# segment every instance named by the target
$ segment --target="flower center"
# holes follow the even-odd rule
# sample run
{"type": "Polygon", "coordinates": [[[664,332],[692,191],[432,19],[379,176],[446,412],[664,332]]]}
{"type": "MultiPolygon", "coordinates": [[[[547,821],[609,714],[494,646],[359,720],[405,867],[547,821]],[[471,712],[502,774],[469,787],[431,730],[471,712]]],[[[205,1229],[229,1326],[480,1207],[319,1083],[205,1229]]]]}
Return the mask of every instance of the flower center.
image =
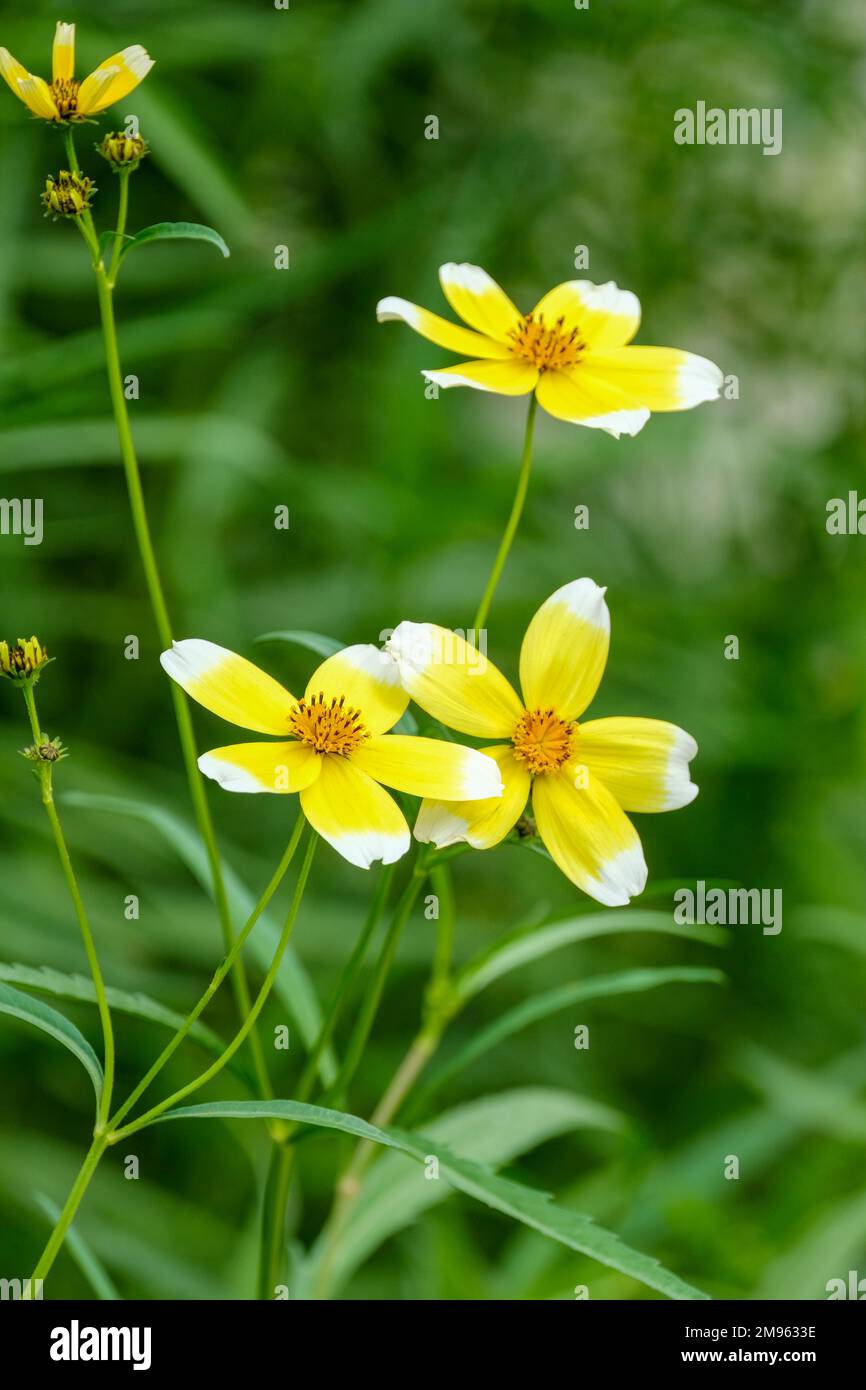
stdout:
{"type": "Polygon", "coordinates": [[[580,337],[578,328],[565,329],[564,317],[560,316],[551,327],[545,324],[543,313],[537,317],[529,313],[508,335],[512,340],[514,354],[531,363],[541,372],[558,369],[574,365],[579,359],[586,346],[580,337]]]}
{"type": "Polygon", "coordinates": [[[80,84],[73,79],[56,79],[51,85],[51,91],[61,120],[67,120],[75,118],[77,111],[78,93],[80,84]]]}
{"type": "Polygon", "coordinates": [[[319,752],[346,755],[358,747],[362,741],[370,737],[361,720],[360,711],[347,705],[344,696],[327,701],[323,692],[309,700],[303,698],[293,707],[289,719],[289,730],[297,738],[319,752]]]}
{"type": "Polygon", "coordinates": [[[577,729],[576,723],[567,722],[556,715],[552,709],[525,710],[517,724],[512,735],[514,755],[534,775],[555,772],[567,761],[571,753],[573,739],[577,729]]]}

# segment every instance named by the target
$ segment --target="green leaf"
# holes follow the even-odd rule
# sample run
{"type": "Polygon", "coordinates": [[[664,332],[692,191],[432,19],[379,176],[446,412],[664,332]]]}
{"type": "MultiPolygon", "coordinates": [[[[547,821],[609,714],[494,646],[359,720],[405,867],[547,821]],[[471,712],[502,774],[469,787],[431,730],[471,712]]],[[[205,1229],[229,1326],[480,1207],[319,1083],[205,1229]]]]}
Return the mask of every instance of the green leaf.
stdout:
{"type": "Polygon", "coordinates": [[[220,234],[210,227],[203,224],[188,222],[163,222],[146,227],[131,237],[122,248],[120,257],[122,261],[131,250],[139,246],[153,241],[181,239],[206,241],[216,247],[226,259],[230,256],[230,251],[220,234]]]}
{"type": "MultiPolygon", "coordinates": [[[[129,816],[148,824],[160,834],[208,894],[212,894],[212,880],[207,858],[198,836],[185,821],[160,807],[127,798],[71,791],[63,797],[63,803],[88,809],[129,816]]],[[[284,954],[274,986],[275,991],[291,1014],[306,1048],[311,1049],[321,1028],[321,1013],[317,997],[303,965],[289,944],[284,954]]],[[[280,933],[274,920],[266,913],[260,918],[245,947],[254,955],[262,970],[267,970],[274,956],[280,933]]],[[[237,931],[252,911],[256,900],[223,858],[223,873],[232,919],[237,931]]],[[[325,1049],[319,1064],[319,1071],[325,1086],[330,1085],[337,1075],[333,1049],[325,1049]]]]}
{"type": "MultiPolygon", "coordinates": [[[[15,963],[0,962],[0,980],[58,997],[96,1004],[96,992],[92,980],[78,974],[66,974],[47,967],[35,968],[15,963]]],[[[184,1016],[139,992],[132,993],[107,985],[106,994],[111,1010],[143,1018],[177,1031],[185,1021],[184,1016]]],[[[189,1030],[189,1037],[214,1054],[220,1056],[227,1045],[211,1028],[197,1021],[189,1030]]]]}
{"type": "MultiPolygon", "coordinates": [[[[111,1301],[120,1300],[120,1295],[104,1266],[85,1240],[72,1225],[67,1229],[64,1239],[65,1244],[70,1254],[85,1276],[100,1300],[111,1301]]],[[[62,1214],[60,1208],[45,1194],[36,1192],[33,1199],[54,1226],[62,1214]]]]}
{"type": "Polygon", "coordinates": [[[152,1123],[188,1118],[280,1118],[343,1132],[404,1153],[424,1165],[431,1154],[438,1159],[440,1173],[458,1190],[576,1251],[629,1276],[671,1298],[681,1300],[697,1300],[709,1297],[662,1267],[656,1260],[623,1244],[616,1235],[596,1225],[589,1216],[557,1206],[548,1194],[500,1177],[489,1168],[456,1155],[431,1137],[407,1133],[394,1127],[378,1128],[355,1116],[315,1106],[284,1100],[241,1102],[218,1102],[168,1111],[152,1123]]]}
{"type": "Polygon", "coordinates": [[[468,1043],[448,1062],[434,1070],[423,1091],[425,1095],[510,1036],[533,1024],[577,1002],[645,991],[674,983],[707,984],[725,984],[727,976],[715,969],[692,967],[664,967],[639,969],[591,978],[561,986],[529,998],[505,1013],[488,1026],[473,1034],[468,1043]]]}
{"type": "Polygon", "coordinates": [[[32,1024],[61,1043],[78,1058],[87,1071],[92,1081],[98,1103],[102,1092],[103,1078],[101,1065],[90,1044],[73,1024],[53,1008],[6,984],[0,983],[0,1012],[32,1024]]]}
{"type": "MultiPolygon", "coordinates": [[[[536,1086],[510,1090],[464,1104],[425,1124],[425,1134],[436,1143],[444,1143],[467,1158],[498,1168],[554,1137],[584,1127],[617,1132],[625,1126],[623,1118],[605,1106],[561,1090],[536,1086]]],[[[451,1196],[452,1189],[441,1182],[419,1180],[418,1169],[401,1154],[385,1154],[370,1172],[342,1237],[331,1271],[337,1288],[386,1240],[417,1219],[424,1211],[451,1196]]],[[[311,1287],[321,1250],[318,1246],[298,1274],[298,1298],[311,1287]]]]}
{"type": "Polygon", "coordinates": [[[275,642],[286,642],[306,648],[326,658],[343,649],[345,644],[327,635],[305,630],[283,630],[269,632],[254,638],[254,643],[275,642]]]}
{"type": "Polygon", "coordinates": [[[659,933],[716,946],[727,945],[730,937],[721,929],[710,926],[675,923],[669,914],[641,909],[628,909],[586,914],[530,929],[523,927],[496,942],[486,951],[478,955],[459,972],[455,982],[458,997],[462,1002],[473,997],[495,980],[514,970],[565,946],[597,937],[626,932],[659,933]]]}

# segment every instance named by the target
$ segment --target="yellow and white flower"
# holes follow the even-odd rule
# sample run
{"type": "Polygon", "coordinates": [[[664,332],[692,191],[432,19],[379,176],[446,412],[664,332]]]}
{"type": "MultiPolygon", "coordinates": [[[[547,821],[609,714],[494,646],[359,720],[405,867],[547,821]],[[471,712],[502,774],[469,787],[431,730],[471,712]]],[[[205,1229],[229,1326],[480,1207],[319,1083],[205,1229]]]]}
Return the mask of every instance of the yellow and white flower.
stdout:
{"type": "Polygon", "coordinates": [[[519,664],[522,699],[496,667],[455,634],[432,624],[401,623],[387,644],[406,690],[424,710],[459,732],[498,741],[484,750],[497,762],[505,788],[501,798],[455,804],[440,796],[424,800],[414,831],[416,839],[443,847],[462,840],[481,850],[495,846],[513,829],[531,797],[537,830],[554,861],[572,882],[604,905],[622,906],[645,888],[647,871],[640,840],[625,812],[654,812],[684,807],[698,794],[687,767],[698,748],[692,737],[673,724],[646,718],[609,718],[581,721],[601,681],[609,649],[610,617],[603,590],[587,577],[560,587],[537,611],[524,635],[519,664]]]}
{"type": "Polygon", "coordinates": [[[409,701],[392,658],[373,645],[352,645],[326,659],[315,671],[301,700],[245,658],[208,641],[192,639],[174,643],[160,658],[163,668],[192,698],[218,716],[245,729],[277,736],[278,741],[250,742],[218,748],[198,758],[200,770],[230,792],[300,793],[301,807],[314,829],[351,863],[366,869],[376,860],[391,864],[410,847],[410,833],[402,811],[381,784],[408,794],[469,802],[501,795],[502,783],[496,763],[480,751],[447,742],[389,732],[404,713],[409,701]]]}
{"type": "Polygon", "coordinates": [[[600,285],[578,280],[566,282],[549,291],[529,314],[522,314],[500,287],[480,266],[449,263],[440,268],[440,282],[448,303],[469,327],[461,326],[396,296],[385,297],[377,306],[378,321],[401,320],[434,344],[471,359],[450,367],[424,371],[424,377],[442,387],[461,385],[513,397],[535,392],[539,403],[549,414],[563,420],[604,430],[616,437],[637,434],[652,412],[685,410],[718,397],[723,380],[721,370],[707,359],[678,349],[630,345],[640,323],[640,304],[635,295],[611,282],[600,285]]]}
{"type": "Polygon", "coordinates": [[[36,117],[55,123],[80,122],[98,114],[130,93],[146,77],[154,63],[141,45],[132,45],[109,57],[81,82],[74,80],[75,44],[75,24],[57,22],[53,47],[52,80],[50,84],[43,79],[28,72],[4,47],[0,47],[0,72],[11,89],[36,117]]]}

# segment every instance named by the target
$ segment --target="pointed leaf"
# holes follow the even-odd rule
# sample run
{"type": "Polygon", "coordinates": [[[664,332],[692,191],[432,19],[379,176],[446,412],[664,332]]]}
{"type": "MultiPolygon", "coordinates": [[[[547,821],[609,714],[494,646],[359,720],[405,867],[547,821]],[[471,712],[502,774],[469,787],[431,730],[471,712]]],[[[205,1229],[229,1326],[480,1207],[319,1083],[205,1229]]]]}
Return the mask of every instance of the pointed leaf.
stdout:
{"type": "Polygon", "coordinates": [[[216,247],[226,259],[230,256],[230,251],[220,234],[210,227],[203,224],[188,222],[163,222],[146,227],[131,237],[124,245],[121,252],[121,261],[133,248],[153,241],[181,239],[206,241],[216,247]]]}
{"type": "Polygon", "coordinates": [[[241,1102],[219,1102],[167,1111],[152,1123],[188,1118],[281,1118],[343,1132],[401,1151],[424,1165],[431,1154],[438,1158],[440,1174],[464,1193],[572,1249],[586,1255],[674,1299],[695,1300],[709,1297],[661,1266],[656,1260],[623,1244],[616,1235],[596,1225],[589,1216],[556,1205],[549,1195],[498,1176],[491,1169],[456,1155],[433,1138],[407,1133],[394,1127],[378,1128],[355,1116],[315,1106],[284,1100],[241,1102]]]}
{"type": "Polygon", "coordinates": [[[74,1025],[60,1013],[43,1002],[0,982],[0,1012],[29,1023],[56,1039],[78,1058],[87,1071],[92,1081],[98,1102],[102,1093],[103,1077],[101,1065],[91,1045],[74,1025]]]}
{"type": "Polygon", "coordinates": [[[716,946],[728,944],[729,938],[725,932],[711,926],[675,923],[670,914],[640,909],[593,912],[538,927],[522,928],[498,941],[462,968],[455,982],[458,997],[465,1001],[504,975],[565,946],[600,936],[629,932],[646,933],[659,933],[716,946]]]}

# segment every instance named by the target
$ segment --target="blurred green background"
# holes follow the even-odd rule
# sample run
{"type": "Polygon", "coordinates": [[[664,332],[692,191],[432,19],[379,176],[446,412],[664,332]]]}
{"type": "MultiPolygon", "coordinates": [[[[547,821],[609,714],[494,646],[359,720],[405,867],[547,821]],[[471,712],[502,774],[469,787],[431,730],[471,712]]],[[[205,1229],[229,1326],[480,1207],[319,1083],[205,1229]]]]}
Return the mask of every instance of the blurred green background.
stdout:
{"type": "MultiPolygon", "coordinates": [[[[297,689],[317,658],[255,637],[275,629],[310,628],[346,641],[369,641],[404,618],[468,625],[512,499],[525,405],[468,391],[426,400],[420,370],[456,360],[397,325],[375,325],[376,299],[397,293],[446,314],[435,271],[445,259],[481,262],[524,308],[574,271],[574,247],[589,246],[589,277],[633,288],[644,305],[639,339],[705,353],[740,380],[740,399],[653,419],[636,439],[620,441],[540,416],[530,504],[489,621],[489,652],[513,676],[525,622],[552,589],[584,573],[607,585],[614,629],[608,671],[593,712],[668,717],[698,737],[698,802],[673,816],[637,818],[651,872],[644,906],[671,916],[673,887],[709,878],[784,891],[782,934],[732,927],[726,950],[656,934],[622,933],[568,948],[497,981],[451,1028],[443,1058],[518,1003],[571,980],[643,966],[722,966],[729,985],[682,984],[570,1008],[520,1032],[454,1077],[409,1117],[422,1131],[449,1110],[464,1150],[586,1212],[715,1297],[824,1298],[827,1279],[866,1269],[864,669],[864,539],[826,534],[825,502],[862,484],[865,11],[852,0],[660,0],[574,8],[568,0],[369,0],[355,4],[150,0],[65,6],[34,0],[5,14],[0,40],[31,70],[47,74],[55,20],[78,22],[79,75],[125,43],[144,43],[158,66],[101,128],[135,112],[154,154],[133,180],[131,227],[183,217],[217,226],[234,254],[182,243],[148,247],[129,259],[117,294],[124,370],[141,379],[132,417],[176,631],[240,649],[297,689]],[[672,112],[695,103],[783,108],[784,152],[674,145],[672,112]],[[610,1107],[590,1125],[577,1118],[576,1096],[610,1107]],[[590,506],[590,530],[574,530],[577,504],[590,506]],[[572,1046],[579,1023],[590,1024],[590,1050],[572,1046]],[[290,531],[273,528],[277,505],[290,507],[290,531]],[[740,1157],[740,1179],[724,1180],[726,1155],[740,1157]],[[274,269],[275,246],[289,246],[290,270],[274,269]],[[723,658],[727,635],[739,636],[739,661],[723,658]],[[423,138],[429,114],[439,116],[439,141],[423,138]]],[[[38,633],[56,658],[38,689],[43,725],[73,751],[56,776],[61,809],[110,982],[187,1011],[219,960],[219,926],[174,828],[73,803],[74,793],[106,793],[191,820],[171,711],[131,530],[104,381],[90,265],[73,227],[41,220],[38,191],[61,162],[61,141],[2,89],[0,93],[0,461],[3,495],[45,498],[44,544],[0,536],[3,636],[38,633]],[[140,636],[140,660],[123,659],[127,635],[140,636]],[[140,896],[140,920],[124,918],[129,893],[140,896]]],[[[257,1125],[177,1123],[135,1136],[142,1177],[128,1182],[111,1151],[75,1223],[127,1298],[249,1297],[267,1142],[257,1125]]],[[[528,1299],[649,1297],[648,1290],[455,1195],[441,1200],[358,1253],[342,1295],[370,1299],[528,1299]]],[[[26,1276],[48,1233],[35,1191],[62,1203],[89,1139],[92,1100],[86,1075],[49,1038],[0,1019],[0,1273],[26,1276]]],[[[26,741],[23,704],[9,685],[0,690],[0,960],[84,972],[84,959],[30,771],[15,751],[26,741]]],[[[509,846],[454,862],[458,954],[463,961],[516,924],[596,910],[540,856],[509,846]]],[[[347,955],[375,882],[322,848],[294,941],[318,997],[324,999],[347,955]]],[[[415,912],[347,1108],[368,1115],[417,1027],[434,927],[415,912]]],[[[234,798],[212,789],[211,802],[228,862],[257,895],[286,842],[293,802],[234,798]]],[[[299,1246],[316,1237],[346,1145],[328,1135],[303,1144],[291,1224],[299,1246]]],[[[156,1024],[118,1017],[122,1085],[132,1086],[168,1036],[156,1024]]],[[[268,1006],[265,1031],[289,1021],[293,1047],[272,1062],[277,1093],[290,1097],[305,1053],[282,994],[268,1006]]],[[[97,222],[109,226],[116,192],[83,127],[78,145],[99,186],[97,222]]],[[[51,1276],[50,1296],[93,1296],[67,1252],[51,1276]]],[[[207,1055],[190,1046],[166,1074],[173,1087],[199,1072],[207,1055]]],[[[95,1010],[42,993],[98,1042],[95,1010]]],[[[226,742],[225,725],[196,713],[201,747],[226,742]]],[[[227,1036],[234,1020],[227,990],[207,1017],[227,1036]]],[[[225,1073],[203,1096],[247,1095],[241,1079],[225,1073]]]]}

